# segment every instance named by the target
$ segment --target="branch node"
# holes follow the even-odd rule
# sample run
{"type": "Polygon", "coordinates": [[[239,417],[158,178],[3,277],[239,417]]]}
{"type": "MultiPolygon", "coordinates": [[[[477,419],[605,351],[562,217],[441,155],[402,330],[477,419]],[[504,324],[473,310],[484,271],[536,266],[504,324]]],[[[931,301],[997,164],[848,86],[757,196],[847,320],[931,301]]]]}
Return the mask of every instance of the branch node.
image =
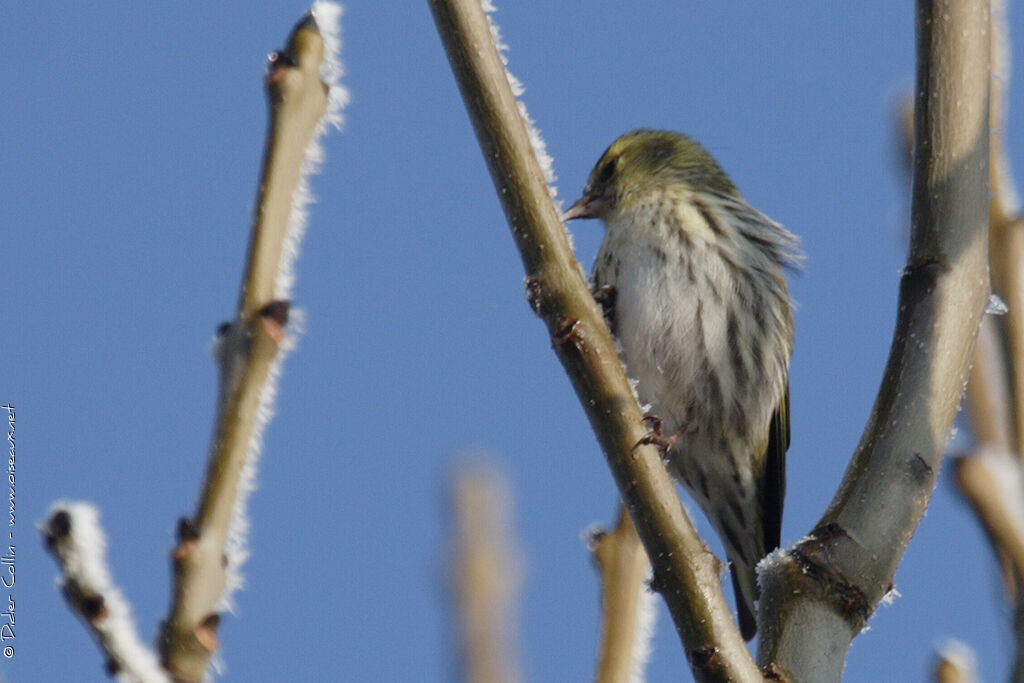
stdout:
{"type": "Polygon", "coordinates": [[[695,669],[702,670],[706,670],[712,667],[716,656],[719,652],[719,648],[712,646],[704,646],[690,651],[689,656],[690,662],[695,669]]]}
{"type": "Polygon", "coordinates": [[[288,321],[290,306],[290,302],[286,300],[276,300],[267,304],[260,309],[258,313],[263,330],[275,343],[280,344],[284,341],[285,335],[284,329],[288,321]]]}
{"type": "Polygon", "coordinates": [[[920,453],[914,452],[907,461],[907,466],[908,472],[917,484],[922,485],[933,480],[934,469],[932,465],[926,461],[920,453]]]}
{"type": "Polygon", "coordinates": [[[116,677],[121,671],[120,665],[112,657],[107,657],[104,663],[104,669],[106,674],[112,678],[116,677]]]}
{"type": "Polygon", "coordinates": [[[800,572],[816,585],[822,597],[849,623],[865,624],[874,610],[874,606],[862,590],[845,576],[830,560],[831,551],[835,541],[839,539],[853,539],[839,524],[832,522],[814,529],[809,537],[794,546],[791,555],[800,572]]]}
{"type": "Polygon", "coordinates": [[[221,619],[220,615],[216,613],[212,613],[205,617],[200,623],[195,630],[195,636],[200,645],[208,652],[212,653],[216,651],[218,642],[217,635],[221,619]]]}
{"type": "Polygon", "coordinates": [[[287,324],[289,316],[290,304],[289,300],[274,300],[262,307],[259,311],[259,316],[265,319],[270,319],[282,328],[287,324]]]}
{"type": "Polygon", "coordinates": [[[578,318],[566,316],[559,316],[556,322],[557,330],[552,338],[556,347],[564,346],[572,340],[576,333],[580,322],[578,318]]]}
{"type": "Polygon", "coordinates": [[[528,276],[525,281],[525,294],[529,305],[534,314],[540,316],[541,314],[543,298],[543,287],[538,276],[528,276]]]}
{"type": "Polygon", "coordinates": [[[176,533],[178,541],[182,542],[198,540],[199,536],[199,531],[193,520],[187,517],[181,517],[179,520],[176,533]]]}
{"type": "Polygon", "coordinates": [[[71,520],[70,515],[67,511],[62,509],[53,514],[48,521],[45,527],[45,539],[48,548],[52,550],[57,543],[68,536],[71,530],[71,520]]]}
{"type": "Polygon", "coordinates": [[[933,278],[937,277],[938,273],[948,270],[948,265],[939,255],[932,253],[923,253],[907,263],[902,272],[904,278],[915,276],[920,273],[926,273],[928,277],[933,278]]]}
{"type": "Polygon", "coordinates": [[[82,614],[94,625],[100,623],[108,614],[104,599],[102,595],[83,595],[81,601],[82,614]]]}

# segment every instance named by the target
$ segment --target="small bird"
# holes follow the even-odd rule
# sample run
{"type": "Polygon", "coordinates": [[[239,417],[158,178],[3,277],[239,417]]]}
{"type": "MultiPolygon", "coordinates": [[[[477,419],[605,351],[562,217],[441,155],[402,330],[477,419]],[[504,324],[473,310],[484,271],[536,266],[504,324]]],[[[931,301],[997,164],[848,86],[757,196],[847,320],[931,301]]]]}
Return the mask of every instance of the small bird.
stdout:
{"type": "Polygon", "coordinates": [[[622,358],[654,425],[650,439],[663,445],[668,467],[699,504],[723,541],[730,563],[742,636],[749,641],[756,634],[755,603],[758,591],[754,566],[779,544],[785,482],[785,455],[789,441],[788,369],[793,339],[792,307],[783,267],[797,267],[801,259],[798,238],[748,204],[712,156],[693,140],[675,132],[643,129],[624,134],[605,151],[590,175],[582,195],[562,218],[601,218],[607,229],[592,272],[593,287],[621,349],[622,358]]]}

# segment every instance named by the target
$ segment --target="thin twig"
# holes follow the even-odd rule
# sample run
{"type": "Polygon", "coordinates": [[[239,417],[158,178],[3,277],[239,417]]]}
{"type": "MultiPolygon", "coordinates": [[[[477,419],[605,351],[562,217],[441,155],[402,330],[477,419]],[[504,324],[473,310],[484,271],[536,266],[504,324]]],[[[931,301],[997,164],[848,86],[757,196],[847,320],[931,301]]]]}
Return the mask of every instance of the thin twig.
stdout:
{"type": "Polygon", "coordinates": [[[479,0],[430,0],[431,9],[527,273],[527,297],[533,309],[546,323],[554,348],[572,382],[601,445],[625,503],[654,566],[652,586],[664,596],[698,680],[761,681],[761,677],[746,648],[722,593],[717,561],[698,536],[680,502],[673,483],[655,446],[638,446],[648,430],[601,313],[588,288],[552,202],[479,0]]]}
{"type": "Polygon", "coordinates": [[[821,520],[803,541],[766,559],[760,575],[762,590],[759,662],[785,681],[840,680],[848,648],[883,596],[891,590],[895,570],[932,494],[947,440],[967,379],[978,327],[988,301],[988,138],[989,8],[986,0],[919,0],[917,12],[917,69],[911,246],[901,282],[896,328],[888,362],[872,414],[837,493],[821,520]]]}

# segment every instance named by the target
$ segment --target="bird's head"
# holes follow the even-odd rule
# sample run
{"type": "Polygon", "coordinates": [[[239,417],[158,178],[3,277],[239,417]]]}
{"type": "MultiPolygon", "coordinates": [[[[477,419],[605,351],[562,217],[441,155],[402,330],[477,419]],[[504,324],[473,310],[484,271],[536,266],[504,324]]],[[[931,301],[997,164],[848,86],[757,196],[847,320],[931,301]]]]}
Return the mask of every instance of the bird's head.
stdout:
{"type": "Polygon", "coordinates": [[[675,188],[720,194],[735,195],[737,191],[728,177],[711,155],[695,141],[684,135],[669,131],[642,129],[622,135],[606,150],[591,172],[582,196],[563,215],[563,220],[578,218],[608,218],[657,192],[675,188]]]}

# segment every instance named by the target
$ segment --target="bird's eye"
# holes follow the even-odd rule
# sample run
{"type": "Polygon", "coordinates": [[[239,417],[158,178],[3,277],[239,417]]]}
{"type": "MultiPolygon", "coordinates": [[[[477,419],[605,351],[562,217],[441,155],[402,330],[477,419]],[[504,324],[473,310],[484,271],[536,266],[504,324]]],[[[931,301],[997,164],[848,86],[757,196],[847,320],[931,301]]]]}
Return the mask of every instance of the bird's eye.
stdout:
{"type": "Polygon", "coordinates": [[[598,172],[598,181],[604,183],[609,181],[615,173],[617,165],[617,159],[613,158],[604,164],[598,172]]]}

